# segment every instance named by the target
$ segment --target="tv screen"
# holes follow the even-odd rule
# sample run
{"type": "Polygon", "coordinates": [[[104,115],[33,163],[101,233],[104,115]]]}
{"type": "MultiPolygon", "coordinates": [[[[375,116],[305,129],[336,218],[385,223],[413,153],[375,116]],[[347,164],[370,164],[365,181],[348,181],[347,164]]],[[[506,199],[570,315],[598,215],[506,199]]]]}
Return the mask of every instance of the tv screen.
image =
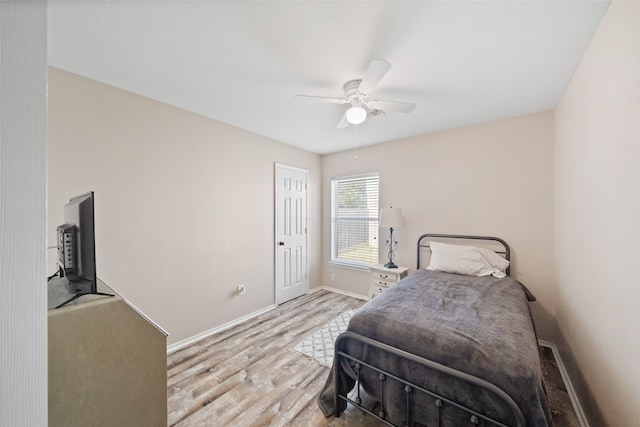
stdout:
{"type": "Polygon", "coordinates": [[[97,287],[95,249],[94,195],[93,191],[73,198],[64,206],[64,216],[65,224],[58,227],[58,264],[61,277],[66,277],[67,281],[66,285],[69,292],[77,294],[96,293],[97,287]]]}

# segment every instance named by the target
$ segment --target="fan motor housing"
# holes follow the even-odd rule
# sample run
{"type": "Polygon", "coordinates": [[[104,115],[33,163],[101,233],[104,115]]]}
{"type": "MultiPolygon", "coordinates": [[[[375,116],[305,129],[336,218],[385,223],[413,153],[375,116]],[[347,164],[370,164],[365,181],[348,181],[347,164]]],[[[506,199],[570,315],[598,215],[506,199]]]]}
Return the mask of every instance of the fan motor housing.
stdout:
{"type": "Polygon", "coordinates": [[[362,80],[361,79],[357,79],[355,80],[351,80],[344,84],[343,88],[347,99],[357,93],[362,80]]]}

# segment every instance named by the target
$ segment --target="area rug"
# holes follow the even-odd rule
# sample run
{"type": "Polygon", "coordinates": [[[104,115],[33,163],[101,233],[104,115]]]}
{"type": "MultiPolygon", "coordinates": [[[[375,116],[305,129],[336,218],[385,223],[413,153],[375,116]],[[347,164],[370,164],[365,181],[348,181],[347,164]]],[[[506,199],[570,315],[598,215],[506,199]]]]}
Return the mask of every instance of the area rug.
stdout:
{"type": "Polygon", "coordinates": [[[313,359],[322,365],[329,368],[331,367],[334,353],[334,344],[336,339],[342,332],[346,331],[349,321],[355,310],[349,310],[341,313],[330,322],[298,344],[293,350],[313,359]]]}

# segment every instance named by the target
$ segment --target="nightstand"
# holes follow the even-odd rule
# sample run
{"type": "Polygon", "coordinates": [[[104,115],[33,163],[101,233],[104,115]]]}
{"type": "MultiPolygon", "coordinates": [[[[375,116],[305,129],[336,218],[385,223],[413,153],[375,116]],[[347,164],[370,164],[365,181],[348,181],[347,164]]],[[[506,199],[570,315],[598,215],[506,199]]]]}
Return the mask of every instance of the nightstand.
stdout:
{"type": "Polygon", "coordinates": [[[368,297],[372,299],[387,290],[393,286],[408,274],[408,268],[399,266],[400,267],[392,269],[384,267],[381,263],[370,267],[371,277],[368,297]]]}

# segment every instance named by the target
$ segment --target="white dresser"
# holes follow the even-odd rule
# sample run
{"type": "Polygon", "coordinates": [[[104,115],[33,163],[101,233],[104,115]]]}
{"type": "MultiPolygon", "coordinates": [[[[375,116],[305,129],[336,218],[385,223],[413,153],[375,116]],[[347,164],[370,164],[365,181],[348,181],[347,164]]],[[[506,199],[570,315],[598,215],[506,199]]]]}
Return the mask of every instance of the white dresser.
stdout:
{"type": "Polygon", "coordinates": [[[381,263],[370,267],[371,277],[368,296],[372,299],[393,286],[408,274],[408,268],[399,266],[400,267],[392,269],[384,267],[381,263]]]}

